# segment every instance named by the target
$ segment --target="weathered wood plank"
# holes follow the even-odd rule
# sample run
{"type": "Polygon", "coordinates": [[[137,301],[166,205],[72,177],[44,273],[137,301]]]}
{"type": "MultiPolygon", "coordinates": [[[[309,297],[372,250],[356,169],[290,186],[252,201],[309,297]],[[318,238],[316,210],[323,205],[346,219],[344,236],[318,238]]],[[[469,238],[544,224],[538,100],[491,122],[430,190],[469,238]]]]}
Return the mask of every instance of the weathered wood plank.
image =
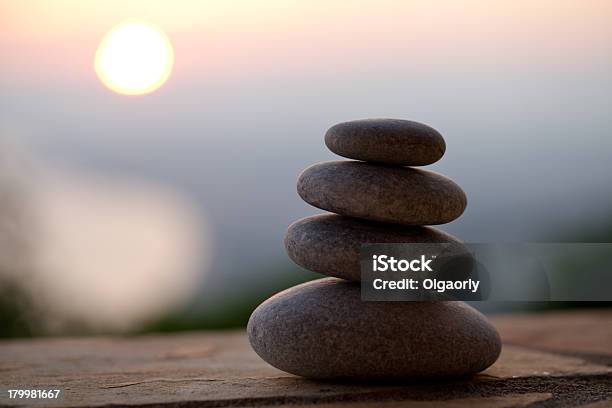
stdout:
{"type": "Polygon", "coordinates": [[[469,406],[519,406],[545,401],[592,403],[604,399],[612,399],[612,364],[606,360],[612,344],[612,312],[575,312],[567,314],[505,316],[495,319],[506,344],[498,362],[485,372],[473,378],[455,382],[410,384],[334,383],[310,381],[284,373],[266,364],[251,350],[243,331],[193,333],[116,338],[108,337],[70,339],[41,339],[0,342],[0,385],[14,387],[60,387],[66,389],[65,399],[48,405],[69,406],[100,406],[113,404],[143,406],[247,406],[333,404],[357,403],[363,406],[403,406],[427,407],[432,406],[460,407],[469,406]],[[600,356],[602,360],[584,359],[581,354],[587,352],[592,356],[600,356]]]}

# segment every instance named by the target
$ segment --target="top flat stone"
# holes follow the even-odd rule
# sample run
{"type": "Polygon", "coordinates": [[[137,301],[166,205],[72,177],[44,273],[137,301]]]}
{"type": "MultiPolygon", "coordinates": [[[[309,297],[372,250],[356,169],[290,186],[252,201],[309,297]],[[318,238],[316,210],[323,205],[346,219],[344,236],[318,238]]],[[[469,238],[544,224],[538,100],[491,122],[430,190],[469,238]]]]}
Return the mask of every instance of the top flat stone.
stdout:
{"type": "Polygon", "coordinates": [[[444,154],[446,147],[445,141],[439,132],[424,124],[407,120],[391,119],[366,119],[340,123],[333,126],[328,130],[325,136],[325,143],[332,152],[344,157],[364,161],[406,166],[424,166],[438,161],[444,154]]]}

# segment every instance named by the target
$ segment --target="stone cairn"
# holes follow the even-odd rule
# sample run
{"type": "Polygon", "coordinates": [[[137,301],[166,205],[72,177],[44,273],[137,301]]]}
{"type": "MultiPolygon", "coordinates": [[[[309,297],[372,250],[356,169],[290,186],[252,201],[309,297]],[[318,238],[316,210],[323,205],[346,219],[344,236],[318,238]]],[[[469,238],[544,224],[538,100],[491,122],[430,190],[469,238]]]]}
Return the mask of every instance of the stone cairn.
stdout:
{"type": "Polygon", "coordinates": [[[335,161],[316,164],[303,171],[298,180],[298,193],[308,204],[335,213],[308,217],[291,224],[286,235],[285,246],[291,259],[304,268],[330,276],[293,287],[273,296],[261,304],[252,314],[247,329],[251,345],[260,357],[281,370],[304,377],[324,379],[429,379],[466,376],[483,370],[495,362],[501,350],[499,334],[483,315],[463,302],[455,301],[411,302],[362,302],[360,292],[360,246],[366,243],[458,243],[453,236],[429,226],[447,223],[459,217],[467,205],[466,196],[460,187],[443,175],[407,166],[424,166],[435,162],[443,156],[446,146],[443,137],[431,127],[411,121],[388,119],[367,119],[336,124],[326,132],[325,143],[332,152],[357,161],[335,161]]]}

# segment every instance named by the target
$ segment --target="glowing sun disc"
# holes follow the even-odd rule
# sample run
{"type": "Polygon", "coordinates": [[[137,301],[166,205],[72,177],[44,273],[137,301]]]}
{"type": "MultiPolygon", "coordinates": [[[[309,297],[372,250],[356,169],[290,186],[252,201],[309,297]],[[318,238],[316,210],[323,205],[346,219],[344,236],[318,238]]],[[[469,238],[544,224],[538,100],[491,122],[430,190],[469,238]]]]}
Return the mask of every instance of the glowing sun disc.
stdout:
{"type": "Polygon", "coordinates": [[[110,89],[121,94],[132,95],[139,95],[151,92],[160,87],[168,78],[171,72],[174,61],[174,55],[171,43],[163,31],[147,23],[133,22],[119,24],[107,33],[101,42],[97,50],[95,60],[95,70],[101,81],[110,89]]]}

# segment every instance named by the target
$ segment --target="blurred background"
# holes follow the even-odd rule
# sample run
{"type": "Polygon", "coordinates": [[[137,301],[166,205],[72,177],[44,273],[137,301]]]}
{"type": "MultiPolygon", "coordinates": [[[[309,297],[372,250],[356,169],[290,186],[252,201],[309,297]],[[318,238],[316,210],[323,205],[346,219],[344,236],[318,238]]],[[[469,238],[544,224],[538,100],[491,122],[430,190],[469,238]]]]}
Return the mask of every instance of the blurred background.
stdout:
{"type": "MultiPolygon", "coordinates": [[[[335,123],[358,118],[391,117],[422,121],[438,129],[448,141],[445,158],[430,168],[452,178],[466,190],[470,203],[462,218],[441,228],[469,242],[604,242],[612,240],[612,3],[605,0],[530,0],[298,1],[26,0],[0,3],[0,337],[160,331],[243,326],[253,308],[273,292],[318,276],[298,268],[285,256],[282,241],[287,226],[297,219],[320,212],[301,201],[294,190],[299,171],[316,162],[335,159],[322,142],[326,129],[335,123]],[[146,95],[125,95],[107,88],[95,70],[96,52],[106,33],[125,20],[147,21],[164,31],[173,50],[174,64],[165,84],[146,95]]],[[[480,304],[480,308],[491,311],[568,305],[480,304]]]]}

